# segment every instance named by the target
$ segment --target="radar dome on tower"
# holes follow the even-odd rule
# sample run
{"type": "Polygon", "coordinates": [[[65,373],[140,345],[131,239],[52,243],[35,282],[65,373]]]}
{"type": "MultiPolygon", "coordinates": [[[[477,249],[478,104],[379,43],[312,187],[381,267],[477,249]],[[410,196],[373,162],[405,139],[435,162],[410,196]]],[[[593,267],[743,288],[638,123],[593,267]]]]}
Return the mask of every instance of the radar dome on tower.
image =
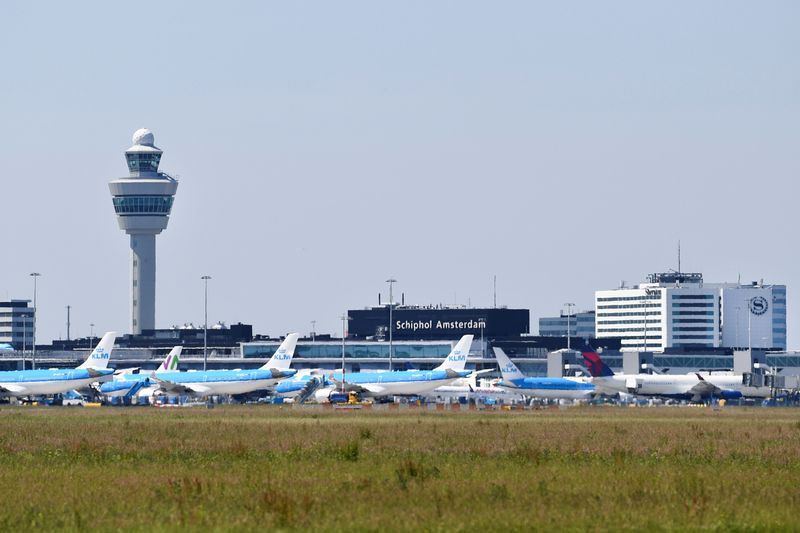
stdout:
{"type": "Polygon", "coordinates": [[[145,128],[140,128],[134,132],[132,139],[134,145],[154,146],[154,135],[149,129],[145,128]]]}

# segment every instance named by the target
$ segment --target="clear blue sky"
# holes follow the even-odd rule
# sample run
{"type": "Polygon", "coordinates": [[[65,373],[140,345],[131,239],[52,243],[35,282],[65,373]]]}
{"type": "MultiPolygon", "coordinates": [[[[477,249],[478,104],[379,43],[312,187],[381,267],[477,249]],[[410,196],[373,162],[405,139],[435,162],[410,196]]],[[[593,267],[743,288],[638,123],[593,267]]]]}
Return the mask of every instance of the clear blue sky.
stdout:
{"type": "Polygon", "coordinates": [[[202,274],[211,274],[209,320],[251,322],[260,333],[308,332],[313,319],[318,331],[337,332],[341,311],[374,303],[391,275],[409,303],[492,303],[492,275],[498,275],[498,303],[532,309],[532,328],[538,316],[556,314],[566,300],[591,309],[594,290],[640,281],[649,273],[676,267],[676,243],[682,240],[684,270],[703,272],[709,281],[757,280],[788,285],[789,345],[798,347],[800,256],[796,242],[800,131],[800,2],[465,2],[9,2],[1,3],[0,146],[3,203],[0,297],[31,298],[30,271],[39,271],[40,341],[65,336],[65,305],[73,305],[73,336],[111,329],[128,331],[129,251],[127,237],[117,226],[106,182],[126,174],[123,153],[135,128],[150,127],[164,153],[162,168],[181,177],[170,226],[158,239],[157,326],[203,321],[202,274]]]}

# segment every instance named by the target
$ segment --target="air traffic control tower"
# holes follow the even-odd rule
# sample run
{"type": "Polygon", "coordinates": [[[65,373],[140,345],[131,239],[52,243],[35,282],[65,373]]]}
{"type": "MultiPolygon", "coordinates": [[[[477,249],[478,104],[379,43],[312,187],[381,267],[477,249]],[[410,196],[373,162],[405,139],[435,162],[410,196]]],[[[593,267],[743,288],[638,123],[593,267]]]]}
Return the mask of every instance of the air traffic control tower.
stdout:
{"type": "Polygon", "coordinates": [[[155,329],[156,236],[167,227],[169,216],[178,184],[177,180],[165,173],[158,171],[162,150],[155,146],[153,133],[147,129],[139,129],[133,135],[133,145],[125,153],[130,176],[110,181],[109,186],[120,229],[124,230],[130,237],[131,261],[131,333],[140,334],[142,330],[155,329]]]}

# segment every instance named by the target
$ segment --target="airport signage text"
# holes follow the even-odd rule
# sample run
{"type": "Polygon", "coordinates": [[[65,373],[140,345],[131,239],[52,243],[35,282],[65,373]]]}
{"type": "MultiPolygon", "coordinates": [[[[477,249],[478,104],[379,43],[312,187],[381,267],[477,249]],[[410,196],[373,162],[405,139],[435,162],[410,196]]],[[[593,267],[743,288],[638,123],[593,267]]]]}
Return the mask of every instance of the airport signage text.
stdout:
{"type": "Polygon", "coordinates": [[[447,330],[477,330],[486,328],[486,324],[485,320],[471,319],[470,320],[456,321],[432,320],[417,320],[413,321],[407,320],[397,320],[395,323],[395,330],[402,331],[414,331],[447,330]]]}

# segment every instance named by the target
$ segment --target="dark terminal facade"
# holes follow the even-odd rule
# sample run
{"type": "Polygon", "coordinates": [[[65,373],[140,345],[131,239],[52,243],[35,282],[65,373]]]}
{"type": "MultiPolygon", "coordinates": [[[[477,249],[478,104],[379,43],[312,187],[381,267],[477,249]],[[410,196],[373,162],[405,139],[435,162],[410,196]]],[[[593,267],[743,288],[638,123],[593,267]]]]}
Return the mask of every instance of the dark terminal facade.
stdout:
{"type": "Polygon", "coordinates": [[[391,321],[389,304],[357,310],[349,310],[348,338],[364,340],[388,340],[390,323],[392,328],[392,338],[396,340],[454,340],[466,334],[474,334],[476,338],[496,339],[517,338],[530,332],[530,313],[528,309],[489,308],[470,308],[458,306],[417,306],[395,305],[391,310],[391,321]]]}

